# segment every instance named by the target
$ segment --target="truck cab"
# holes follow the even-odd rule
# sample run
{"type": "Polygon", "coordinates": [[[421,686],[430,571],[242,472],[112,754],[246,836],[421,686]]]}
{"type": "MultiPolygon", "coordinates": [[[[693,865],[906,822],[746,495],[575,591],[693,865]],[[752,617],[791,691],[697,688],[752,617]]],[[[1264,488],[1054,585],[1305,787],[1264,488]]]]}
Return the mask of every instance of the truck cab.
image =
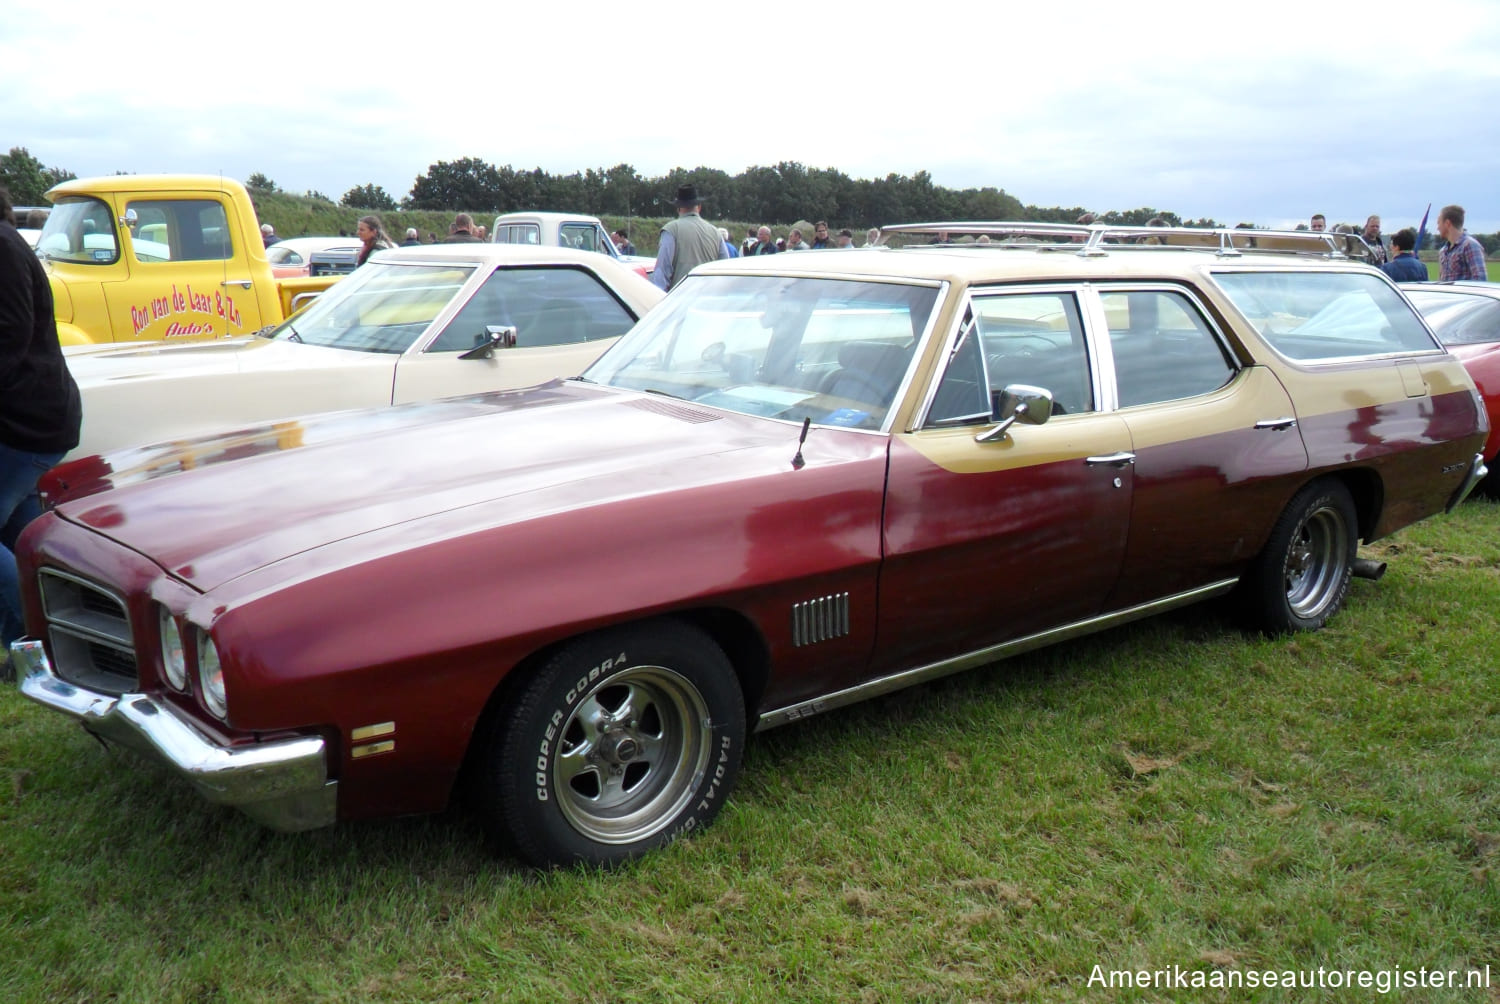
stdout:
{"type": "Polygon", "coordinates": [[[591,215],[536,211],[501,214],[494,218],[490,239],[492,243],[564,247],[603,253],[625,264],[644,277],[654,270],[655,258],[621,254],[600,220],[591,215]]]}
{"type": "Polygon", "coordinates": [[[50,278],[60,342],[65,345],[228,337],[247,334],[280,322],[331,283],[331,279],[276,280],[266,257],[254,208],[244,187],[235,181],[214,176],[174,175],[126,175],[68,181],[46,193],[54,206],[37,240],[37,251],[50,278]]]}

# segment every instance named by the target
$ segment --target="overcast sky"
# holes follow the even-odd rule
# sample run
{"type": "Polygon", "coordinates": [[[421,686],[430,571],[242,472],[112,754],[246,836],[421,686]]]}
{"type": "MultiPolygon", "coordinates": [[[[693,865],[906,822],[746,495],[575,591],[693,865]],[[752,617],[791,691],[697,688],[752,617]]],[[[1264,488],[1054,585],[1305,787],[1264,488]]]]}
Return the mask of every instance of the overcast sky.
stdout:
{"type": "Polygon", "coordinates": [[[467,157],[559,174],[629,162],[643,177],[700,165],[733,173],[786,160],[869,178],[927,170],[942,187],[1000,187],[1027,204],[1125,210],[1148,206],[1192,217],[1286,227],[1322,211],[1333,224],[1381,213],[1386,232],[1416,223],[1426,205],[1463,204],[1473,232],[1500,231],[1500,3],[1495,0],[1095,3],[941,2],[886,4],[765,0],[693,5],[610,2],[320,4],[8,0],[0,31],[0,151],[23,145],[44,164],[85,176],[126,172],[264,173],[287,192],[320,191],[336,200],[356,184],[377,183],[399,201],[432,163],[467,157]]]}

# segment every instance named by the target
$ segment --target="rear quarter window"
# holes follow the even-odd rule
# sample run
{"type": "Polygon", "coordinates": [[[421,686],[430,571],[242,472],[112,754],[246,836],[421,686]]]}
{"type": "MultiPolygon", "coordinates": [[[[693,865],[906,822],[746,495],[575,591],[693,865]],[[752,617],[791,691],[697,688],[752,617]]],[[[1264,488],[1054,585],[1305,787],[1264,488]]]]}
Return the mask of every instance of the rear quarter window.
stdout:
{"type": "Polygon", "coordinates": [[[1439,350],[1437,344],[1407,302],[1380,276],[1350,272],[1301,272],[1295,271],[1214,273],[1215,282],[1265,340],[1281,355],[1299,362],[1439,350]]]}

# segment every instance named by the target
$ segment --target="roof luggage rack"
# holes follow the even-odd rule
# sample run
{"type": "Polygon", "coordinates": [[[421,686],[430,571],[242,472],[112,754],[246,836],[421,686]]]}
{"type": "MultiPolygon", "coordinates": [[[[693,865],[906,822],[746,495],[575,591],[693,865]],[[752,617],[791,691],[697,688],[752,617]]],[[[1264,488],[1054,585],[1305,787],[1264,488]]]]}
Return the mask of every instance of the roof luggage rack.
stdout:
{"type": "Polygon", "coordinates": [[[1247,251],[1372,262],[1374,254],[1360,235],[1325,231],[1269,230],[1246,228],[1203,228],[1105,224],[1079,224],[991,221],[966,221],[900,224],[880,228],[883,235],[941,235],[985,238],[984,245],[1003,247],[1029,247],[1072,252],[1082,256],[1103,256],[1118,250],[1169,247],[1202,249],[1223,257],[1237,257],[1247,251]]]}

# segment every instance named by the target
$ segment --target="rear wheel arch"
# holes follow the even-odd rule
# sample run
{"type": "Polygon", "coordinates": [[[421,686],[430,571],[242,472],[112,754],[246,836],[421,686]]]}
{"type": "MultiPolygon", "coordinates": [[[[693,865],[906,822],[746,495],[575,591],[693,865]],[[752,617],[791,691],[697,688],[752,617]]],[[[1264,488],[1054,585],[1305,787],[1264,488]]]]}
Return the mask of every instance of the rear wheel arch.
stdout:
{"type": "Polygon", "coordinates": [[[1242,611],[1251,626],[1272,634],[1319,629],[1345,604],[1360,534],[1358,505],[1345,479],[1329,475],[1312,479],[1295,493],[1277,519],[1266,542],[1241,579],[1238,588],[1242,611]]]}
{"type": "Polygon", "coordinates": [[[1381,477],[1374,471],[1367,468],[1350,468],[1330,473],[1326,476],[1339,480],[1349,492],[1354,503],[1358,521],[1357,531],[1359,539],[1369,543],[1384,509],[1384,486],[1381,477]]]}

